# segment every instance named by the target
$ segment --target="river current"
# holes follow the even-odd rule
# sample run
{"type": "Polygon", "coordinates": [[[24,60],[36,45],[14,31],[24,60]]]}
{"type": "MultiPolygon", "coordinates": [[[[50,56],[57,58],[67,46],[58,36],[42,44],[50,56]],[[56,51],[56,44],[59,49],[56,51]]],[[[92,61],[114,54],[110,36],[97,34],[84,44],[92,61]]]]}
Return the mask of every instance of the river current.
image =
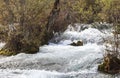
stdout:
{"type": "MultiPolygon", "coordinates": [[[[51,40],[50,39],[49,45],[47,45],[41,46],[39,52],[36,54],[27,54],[21,53],[17,55],[13,56],[6,57],[4,56],[0,56],[0,78],[119,78],[119,75],[114,75],[104,74],[97,71],[97,66],[102,62],[103,58],[104,50],[105,48],[104,44],[104,40],[105,38],[109,38],[112,34],[110,33],[110,29],[102,29],[102,31],[97,28],[92,28],[91,25],[80,24],[76,24],[76,26],[73,26],[69,25],[67,29],[62,33],[55,33],[55,37],[51,40]],[[72,46],[68,44],[71,44],[73,42],[78,42],[76,41],[81,41],[85,44],[82,46],[72,46]]],[[[0,47],[4,46],[4,43],[2,43],[1,42],[0,47]]]]}

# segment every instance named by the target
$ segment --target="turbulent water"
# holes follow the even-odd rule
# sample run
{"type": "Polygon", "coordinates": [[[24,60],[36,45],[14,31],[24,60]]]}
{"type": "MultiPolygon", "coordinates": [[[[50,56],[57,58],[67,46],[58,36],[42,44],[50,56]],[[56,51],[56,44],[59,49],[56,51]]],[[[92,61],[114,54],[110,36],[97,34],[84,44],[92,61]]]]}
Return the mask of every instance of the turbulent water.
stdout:
{"type": "MultiPolygon", "coordinates": [[[[119,78],[119,75],[110,75],[101,73],[97,71],[97,67],[99,63],[100,64],[102,60],[104,52],[103,53],[104,49],[103,43],[104,45],[104,39],[102,38],[108,38],[110,33],[109,33],[104,30],[103,29],[104,33],[97,29],[93,28],[91,28],[91,25],[78,25],[74,26],[68,26],[67,30],[63,33],[60,34],[56,33],[54,38],[50,41],[49,45],[46,45],[42,46],[37,54],[26,54],[22,53],[14,56],[6,57],[0,56],[0,78],[119,78]],[[72,42],[76,42],[80,40],[83,41],[84,45],[82,46],[72,46],[68,44],[71,44],[72,42]]],[[[1,42],[0,47],[1,47],[5,44],[1,42]]]]}

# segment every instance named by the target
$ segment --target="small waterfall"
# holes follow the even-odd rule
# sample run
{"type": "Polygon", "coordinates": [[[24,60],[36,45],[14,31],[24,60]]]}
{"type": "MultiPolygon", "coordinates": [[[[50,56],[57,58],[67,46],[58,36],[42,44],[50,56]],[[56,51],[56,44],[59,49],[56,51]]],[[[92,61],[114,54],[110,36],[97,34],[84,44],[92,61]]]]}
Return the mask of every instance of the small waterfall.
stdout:
{"type": "Polygon", "coordinates": [[[74,26],[70,25],[68,27],[65,31],[65,32],[56,37],[56,33],[55,36],[54,38],[53,38],[51,43],[55,43],[56,42],[58,44],[63,44],[61,45],[65,44],[63,45],[71,44],[73,42],[79,41],[83,41],[84,44],[91,43],[95,43],[102,44],[103,42],[103,38],[105,37],[105,33],[104,33],[99,30],[95,28],[92,28],[92,26],[90,23],[89,25],[85,24],[75,24],[74,26]]]}

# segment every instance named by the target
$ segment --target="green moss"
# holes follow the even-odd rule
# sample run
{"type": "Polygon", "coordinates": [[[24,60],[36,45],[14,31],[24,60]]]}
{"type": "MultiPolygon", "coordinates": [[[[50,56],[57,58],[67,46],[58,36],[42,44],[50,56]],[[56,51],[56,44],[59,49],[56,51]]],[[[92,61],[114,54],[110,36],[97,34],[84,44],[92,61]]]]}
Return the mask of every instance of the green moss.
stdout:
{"type": "Polygon", "coordinates": [[[103,71],[104,69],[104,65],[102,64],[98,66],[98,70],[103,71]]]}
{"type": "Polygon", "coordinates": [[[0,55],[7,56],[16,55],[18,53],[14,52],[11,52],[6,50],[5,52],[5,50],[1,50],[0,53],[0,55]]]}
{"type": "Polygon", "coordinates": [[[104,68],[105,65],[104,64],[100,64],[99,66],[98,64],[98,70],[100,71],[104,71],[105,66],[104,68]]]}

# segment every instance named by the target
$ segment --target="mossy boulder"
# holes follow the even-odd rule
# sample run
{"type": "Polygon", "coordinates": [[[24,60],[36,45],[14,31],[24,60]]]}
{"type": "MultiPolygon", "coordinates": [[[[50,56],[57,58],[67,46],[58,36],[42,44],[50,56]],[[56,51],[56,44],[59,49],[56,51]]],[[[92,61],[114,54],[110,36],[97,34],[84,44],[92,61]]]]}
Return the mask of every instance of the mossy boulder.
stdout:
{"type": "Polygon", "coordinates": [[[115,74],[120,72],[120,59],[118,59],[118,58],[113,56],[109,54],[105,57],[104,56],[104,60],[103,63],[98,66],[98,71],[105,72],[103,73],[115,74]]]}
{"type": "Polygon", "coordinates": [[[83,46],[83,42],[81,41],[77,41],[76,43],[74,42],[69,45],[76,46],[83,46]]]}
{"type": "Polygon", "coordinates": [[[38,25],[33,26],[29,25],[31,26],[27,26],[26,30],[24,27],[24,31],[22,30],[23,28],[19,28],[14,31],[10,32],[10,34],[7,40],[5,45],[2,49],[0,55],[10,55],[14,54],[23,53],[31,54],[39,52],[39,47],[43,45],[48,43],[48,41],[52,38],[52,34],[47,31],[45,27],[42,27],[38,25]]]}
{"type": "Polygon", "coordinates": [[[17,53],[16,52],[12,52],[5,50],[0,50],[0,55],[7,56],[16,55],[17,53]]]}
{"type": "Polygon", "coordinates": [[[32,45],[28,44],[30,45],[23,45],[23,46],[20,52],[21,54],[21,52],[29,54],[33,54],[38,52],[39,50],[39,46],[35,46],[34,44],[32,45]]]}

